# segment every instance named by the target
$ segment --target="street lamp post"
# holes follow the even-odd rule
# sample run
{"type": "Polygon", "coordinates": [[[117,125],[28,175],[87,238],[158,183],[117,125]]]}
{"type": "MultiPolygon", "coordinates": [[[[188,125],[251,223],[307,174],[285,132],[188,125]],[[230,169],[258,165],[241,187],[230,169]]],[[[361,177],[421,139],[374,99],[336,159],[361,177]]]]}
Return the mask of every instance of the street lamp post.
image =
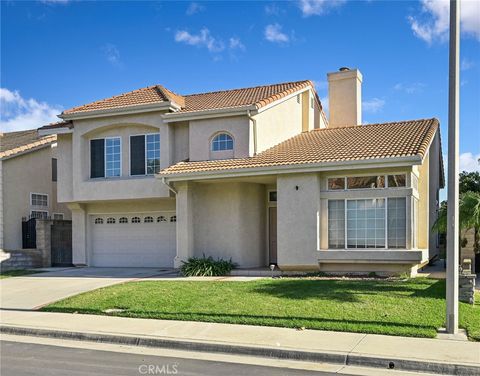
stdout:
{"type": "Polygon", "coordinates": [[[453,334],[458,334],[458,299],[459,277],[459,177],[458,173],[459,167],[459,69],[460,25],[460,0],[450,0],[450,32],[449,55],[449,85],[448,128],[448,200],[447,213],[448,217],[447,222],[447,256],[446,289],[447,314],[446,327],[448,333],[453,334]]]}

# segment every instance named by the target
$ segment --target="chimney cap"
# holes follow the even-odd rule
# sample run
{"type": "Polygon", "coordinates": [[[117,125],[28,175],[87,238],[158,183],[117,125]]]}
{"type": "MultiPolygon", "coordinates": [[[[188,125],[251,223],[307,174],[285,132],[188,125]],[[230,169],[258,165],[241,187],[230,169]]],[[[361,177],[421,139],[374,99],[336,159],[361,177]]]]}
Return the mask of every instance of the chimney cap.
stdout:
{"type": "Polygon", "coordinates": [[[350,71],[350,68],[348,67],[343,67],[339,68],[339,71],[342,72],[346,71],[350,71]]]}

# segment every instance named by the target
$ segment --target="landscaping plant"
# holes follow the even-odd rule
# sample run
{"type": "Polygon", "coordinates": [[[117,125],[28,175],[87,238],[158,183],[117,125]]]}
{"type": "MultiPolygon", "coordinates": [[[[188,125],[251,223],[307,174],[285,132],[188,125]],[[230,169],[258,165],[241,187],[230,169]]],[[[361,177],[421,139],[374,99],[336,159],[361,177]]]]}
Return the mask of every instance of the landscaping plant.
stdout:
{"type": "Polygon", "coordinates": [[[202,258],[195,257],[189,258],[185,263],[184,261],[181,269],[181,273],[185,276],[221,276],[229,274],[230,272],[235,266],[231,259],[227,260],[220,259],[214,260],[211,256],[207,257],[204,254],[202,258]]]}

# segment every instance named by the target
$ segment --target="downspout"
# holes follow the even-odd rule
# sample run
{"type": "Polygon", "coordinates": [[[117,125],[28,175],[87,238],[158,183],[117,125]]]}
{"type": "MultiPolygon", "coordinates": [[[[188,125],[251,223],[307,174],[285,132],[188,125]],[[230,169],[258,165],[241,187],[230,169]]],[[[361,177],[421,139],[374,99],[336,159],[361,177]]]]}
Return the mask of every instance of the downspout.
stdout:
{"type": "Polygon", "coordinates": [[[161,182],[162,180],[162,183],[166,185],[170,191],[174,193],[176,196],[178,193],[173,186],[169,183],[168,182],[166,178],[167,177],[162,177],[161,182]]]}
{"type": "Polygon", "coordinates": [[[253,135],[254,151],[254,155],[258,154],[257,153],[257,126],[256,119],[254,119],[251,115],[251,110],[247,110],[247,115],[250,121],[252,121],[253,127],[253,135]]]}

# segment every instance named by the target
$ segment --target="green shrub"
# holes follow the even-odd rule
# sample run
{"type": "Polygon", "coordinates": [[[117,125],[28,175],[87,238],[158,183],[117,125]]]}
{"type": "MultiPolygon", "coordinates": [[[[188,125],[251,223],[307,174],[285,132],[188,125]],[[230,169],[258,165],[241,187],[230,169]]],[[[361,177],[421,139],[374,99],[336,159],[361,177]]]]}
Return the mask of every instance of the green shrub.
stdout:
{"type": "Polygon", "coordinates": [[[187,276],[220,276],[227,275],[235,266],[231,259],[227,261],[228,260],[219,259],[215,260],[210,256],[206,258],[204,254],[202,258],[194,257],[190,258],[182,264],[181,271],[182,275],[187,276]]]}

